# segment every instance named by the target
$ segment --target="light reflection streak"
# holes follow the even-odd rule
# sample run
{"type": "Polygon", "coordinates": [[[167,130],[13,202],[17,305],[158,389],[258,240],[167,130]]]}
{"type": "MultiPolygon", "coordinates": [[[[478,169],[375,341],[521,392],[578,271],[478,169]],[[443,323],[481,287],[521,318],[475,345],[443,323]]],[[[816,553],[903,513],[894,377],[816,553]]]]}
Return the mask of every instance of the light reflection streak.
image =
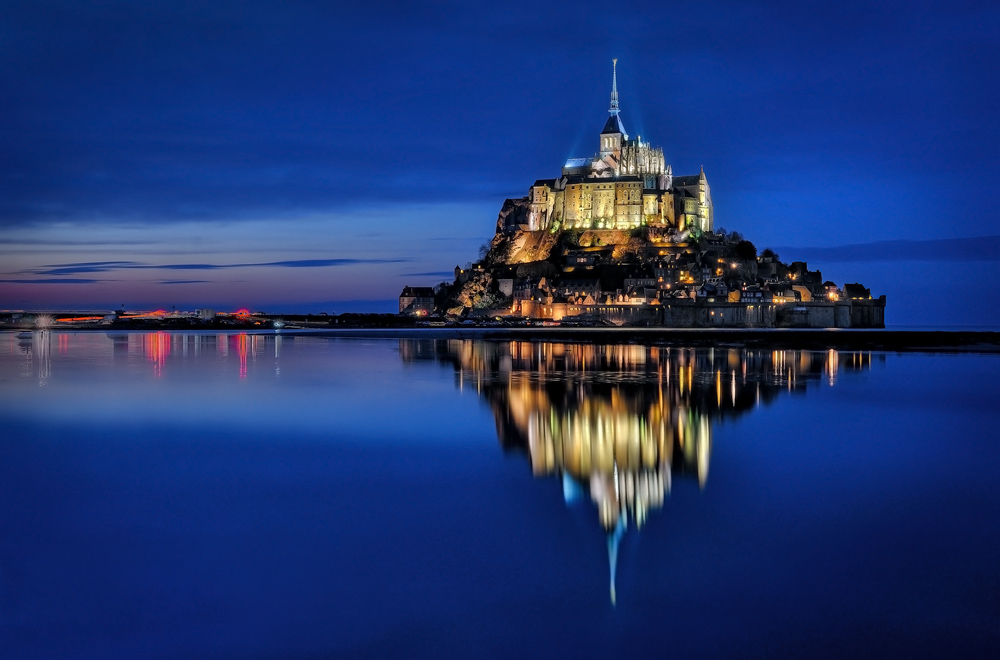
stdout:
{"type": "Polygon", "coordinates": [[[244,333],[239,333],[233,338],[236,344],[236,348],[239,358],[239,375],[240,379],[245,379],[247,375],[247,335],[244,333]]]}
{"type": "Polygon", "coordinates": [[[156,332],[142,335],[143,349],[147,360],[153,364],[154,368],[154,375],[158,378],[162,376],[163,367],[171,351],[171,337],[169,333],[165,332],[156,332]]]}
{"type": "MultiPolygon", "coordinates": [[[[236,375],[240,379],[251,377],[251,366],[264,356],[269,356],[273,345],[274,361],[274,375],[280,374],[281,337],[266,333],[256,334],[241,332],[220,334],[212,333],[158,331],[154,332],[126,332],[105,332],[106,337],[111,340],[112,356],[115,361],[126,361],[137,364],[142,363],[151,364],[154,378],[161,378],[169,373],[172,364],[188,361],[193,362],[206,355],[214,355],[223,360],[235,359],[237,363],[236,375]]],[[[23,340],[21,349],[29,358],[32,352],[31,344],[23,340]]],[[[69,346],[70,338],[59,336],[59,347],[69,346]]],[[[44,354],[41,348],[36,348],[34,352],[36,356],[44,354]]]]}

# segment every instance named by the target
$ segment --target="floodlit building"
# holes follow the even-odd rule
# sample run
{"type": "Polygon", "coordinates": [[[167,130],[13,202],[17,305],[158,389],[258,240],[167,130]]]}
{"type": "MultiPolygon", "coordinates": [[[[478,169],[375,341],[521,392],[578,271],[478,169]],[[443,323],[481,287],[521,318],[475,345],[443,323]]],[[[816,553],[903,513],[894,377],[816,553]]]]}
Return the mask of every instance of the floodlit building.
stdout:
{"type": "Polygon", "coordinates": [[[429,287],[417,287],[405,286],[399,297],[399,314],[415,316],[425,316],[431,314],[434,309],[435,297],[433,288],[429,287]]]}
{"type": "Polygon", "coordinates": [[[629,230],[645,226],[671,227],[681,231],[694,228],[702,232],[713,230],[713,215],[710,188],[703,169],[699,174],[675,178],[662,149],[642,140],[641,136],[630,139],[620,114],[616,74],[617,60],[613,60],[613,77],[609,117],[600,135],[599,150],[592,156],[567,159],[559,178],[538,180],[530,187],[527,229],[531,231],[568,229],[629,230]]]}

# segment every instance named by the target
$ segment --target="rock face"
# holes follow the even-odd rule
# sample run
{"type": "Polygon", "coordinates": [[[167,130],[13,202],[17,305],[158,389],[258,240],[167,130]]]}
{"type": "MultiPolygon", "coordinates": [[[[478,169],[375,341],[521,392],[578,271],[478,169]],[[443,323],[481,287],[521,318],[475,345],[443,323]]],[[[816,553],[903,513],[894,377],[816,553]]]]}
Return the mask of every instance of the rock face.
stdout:
{"type": "Polygon", "coordinates": [[[512,235],[518,231],[522,225],[527,228],[530,209],[529,201],[527,197],[522,198],[505,200],[498,217],[496,228],[496,232],[497,236],[506,235],[512,235]]]}
{"type": "Polygon", "coordinates": [[[497,234],[490,245],[490,252],[485,259],[492,266],[513,265],[542,261],[549,259],[559,239],[558,234],[546,231],[525,231],[519,230],[511,234],[497,234]]]}

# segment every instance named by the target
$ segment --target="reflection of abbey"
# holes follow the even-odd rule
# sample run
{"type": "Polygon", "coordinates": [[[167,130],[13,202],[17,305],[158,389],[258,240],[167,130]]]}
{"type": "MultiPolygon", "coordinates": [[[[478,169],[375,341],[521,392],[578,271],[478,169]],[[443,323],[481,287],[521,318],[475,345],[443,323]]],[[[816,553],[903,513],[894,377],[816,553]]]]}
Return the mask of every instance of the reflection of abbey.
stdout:
{"type": "Polygon", "coordinates": [[[629,526],[642,527],[650,513],[662,508],[676,478],[691,477],[702,489],[707,484],[712,447],[712,421],[743,415],[784,392],[800,390],[819,380],[833,386],[841,369],[859,370],[870,366],[871,354],[837,352],[716,350],[646,346],[452,340],[400,340],[400,355],[404,361],[437,360],[454,366],[457,387],[474,390],[489,403],[495,417],[499,442],[506,450],[525,453],[535,477],[559,476],[568,505],[588,496],[608,537],[612,600],[618,543],[629,526]]]}
{"type": "Polygon", "coordinates": [[[646,226],[682,228],[694,227],[706,232],[713,228],[711,194],[704,171],[695,176],[674,177],[661,148],[652,146],[639,137],[630,139],[620,115],[616,73],[616,59],[614,65],[609,117],[600,135],[599,151],[590,157],[571,158],[563,165],[561,178],[536,181],[529,193],[530,207],[527,224],[530,231],[558,229],[596,229],[631,230],[646,226]]]}

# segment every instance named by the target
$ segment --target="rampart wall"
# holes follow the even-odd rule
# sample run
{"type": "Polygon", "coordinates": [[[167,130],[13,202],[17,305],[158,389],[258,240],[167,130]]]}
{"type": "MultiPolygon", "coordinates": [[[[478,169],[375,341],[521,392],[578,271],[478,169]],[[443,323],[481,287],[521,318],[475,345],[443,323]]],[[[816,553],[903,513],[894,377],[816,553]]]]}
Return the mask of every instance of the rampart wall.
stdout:
{"type": "Polygon", "coordinates": [[[530,318],[559,321],[576,319],[582,322],[634,326],[658,326],[684,328],[883,328],[885,300],[884,295],[878,299],[866,300],[824,301],[791,304],[710,302],[680,299],[665,302],[661,305],[636,305],[624,303],[605,305],[586,305],[566,303],[546,303],[535,301],[521,301],[521,315],[530,318]]]}

